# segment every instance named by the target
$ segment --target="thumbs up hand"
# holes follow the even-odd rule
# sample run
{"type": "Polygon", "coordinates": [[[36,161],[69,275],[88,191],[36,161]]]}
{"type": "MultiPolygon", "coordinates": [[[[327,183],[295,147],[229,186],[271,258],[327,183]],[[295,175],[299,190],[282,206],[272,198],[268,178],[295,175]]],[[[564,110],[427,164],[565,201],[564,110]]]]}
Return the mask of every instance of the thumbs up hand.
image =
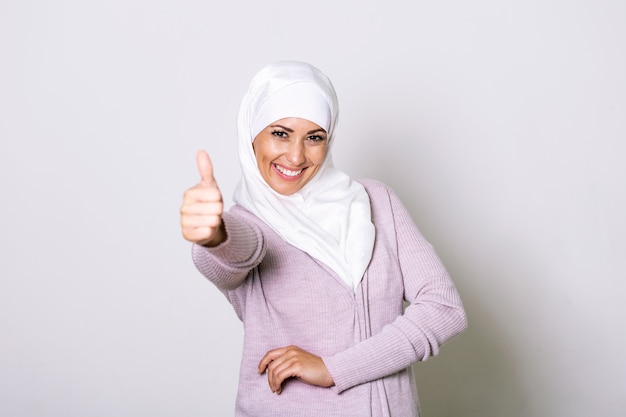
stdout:
{"type": "Polygon", "coordinates": [[[222,196],[213,174],[213,167],[209,155],[204,151],[198,151],[196,160],[201,180],[198,184],[184,192],[183,203],[180,210],[181,216],[181,226],[183,237],[191,242],[206,246],[215,246],[222,242],[226,239],[226,233],[222,222],[223,206],[222,196]]]}

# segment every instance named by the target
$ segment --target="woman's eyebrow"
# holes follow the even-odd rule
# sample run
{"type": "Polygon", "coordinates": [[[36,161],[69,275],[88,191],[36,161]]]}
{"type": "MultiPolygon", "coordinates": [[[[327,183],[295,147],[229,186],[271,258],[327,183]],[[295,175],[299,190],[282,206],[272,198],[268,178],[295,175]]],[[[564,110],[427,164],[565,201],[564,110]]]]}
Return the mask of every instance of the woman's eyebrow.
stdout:
{"type": "Polygon", "coordinates": [[[277,124],[273,124],[269,126],[272,127],[276,127],[280,128],[289,132],[294,132],[294,130],[284,126],[277,124]]]}
{"type": "MultiPolygon", "coordinates": [[[[269,126],[273,128],[280,128],[290,133],[292,133],[295,131],[294,130],[288,127],[278,124],[273,124],[269,126]]],[[[328,133],[322,128],[317,128],[307,132],[307,135],[313,134],[314,133],[321,132],[325,134],[328,133]]]]}

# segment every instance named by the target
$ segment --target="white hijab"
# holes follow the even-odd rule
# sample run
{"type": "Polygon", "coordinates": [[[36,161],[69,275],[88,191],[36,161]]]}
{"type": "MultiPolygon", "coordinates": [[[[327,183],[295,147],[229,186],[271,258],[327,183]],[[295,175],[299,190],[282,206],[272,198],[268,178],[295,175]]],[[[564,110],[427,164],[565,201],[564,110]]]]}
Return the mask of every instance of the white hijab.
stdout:
{"type": "Polygon", "coordinates": [[[234,201],[265,221],[271,228],[290,244],[304,251],[330,268],[354,290],[360,282],[371,258],[375,234],[372,222],[369,198],[362,185],[352,180],[344,173],[334,168],[330,152],[338,115],[338,104],[336,94],[330,81],[321,71],[307,63],[288,61],[283,61],[265,67],[252,79],[248,92],[243,96],[238,119],[238,145],[242,176],[234,194],[234,201]],[[329,140],[325,159],[315,176],[297,193],[287,196],[275,192],[264,180],[257,165],[252,145],[254,138],[258,132],[273,122],[288,117],[300,117],[314,122],[326,129],[329,140]]]}

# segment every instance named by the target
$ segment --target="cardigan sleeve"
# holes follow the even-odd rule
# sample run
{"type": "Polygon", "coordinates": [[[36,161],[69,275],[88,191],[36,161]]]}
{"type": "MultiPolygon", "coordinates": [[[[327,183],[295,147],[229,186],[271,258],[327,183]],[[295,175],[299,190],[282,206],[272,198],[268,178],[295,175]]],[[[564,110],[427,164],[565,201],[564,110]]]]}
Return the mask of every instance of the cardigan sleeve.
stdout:
{"type": "Polygon", "coordinates": [[[223,220],[227,236],[226,240],[216,247],[206,247],[194,244],[192,248],[192,258],[197,269],[223,292],[230,291],[241,285],[250,271],[260,263],[264,256],[266,251],[265,239],[260,229],[255,225],[246,221],[240,216],[228,212],[223,214],[223,220]]]}
{"type": "Polygon", "coordinates": [[[408,212],[393,191],[381,184],[386,189],[391,209],[391,219],[396,239],[398,260],[404,286],[404,298],[409,304],[402,314],[376,334],[335,355],[323,358],[328,370],[335,382],[334,390],[340,392],[357,385],[393,374],[406,368],[416,361],[422,361],[437,354],[441,345],[467,328],[467,319],[458,293],[449,275],[432,247],[421,234],[413,222],[408,212]]]}

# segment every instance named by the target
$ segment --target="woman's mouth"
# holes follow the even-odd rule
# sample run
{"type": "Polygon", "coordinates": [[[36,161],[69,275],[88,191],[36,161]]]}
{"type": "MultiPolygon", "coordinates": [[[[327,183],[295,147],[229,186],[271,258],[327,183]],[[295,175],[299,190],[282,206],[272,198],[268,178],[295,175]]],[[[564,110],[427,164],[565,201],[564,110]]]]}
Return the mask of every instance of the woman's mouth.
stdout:
{"type": "Polygon", "coordinates": [[[290,170],[281,166],[274,164],[273,163],[274,168],[281,174],[287,177],[293,178],[298,176],[302,173],[303,169],[297,170],[290,170]]]}

